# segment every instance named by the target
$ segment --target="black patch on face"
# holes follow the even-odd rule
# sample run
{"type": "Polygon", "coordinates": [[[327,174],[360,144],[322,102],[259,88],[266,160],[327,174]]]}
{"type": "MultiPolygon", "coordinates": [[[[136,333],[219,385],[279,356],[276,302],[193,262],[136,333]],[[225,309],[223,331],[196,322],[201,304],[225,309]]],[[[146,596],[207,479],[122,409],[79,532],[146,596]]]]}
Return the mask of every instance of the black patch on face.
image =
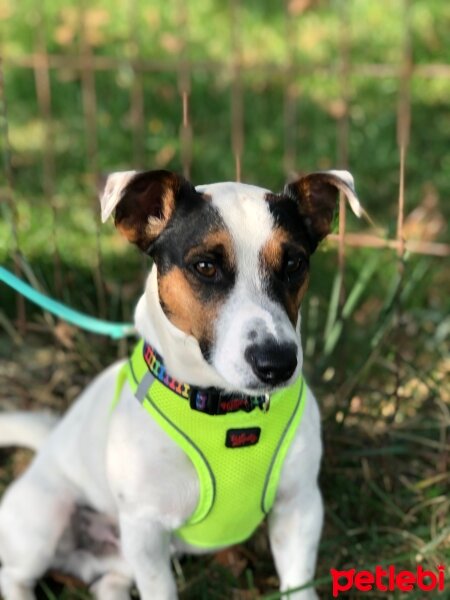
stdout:
{"type": "Polygon", "coordinates": [[[151,253],[158,267],[159,272],[163,275],[171,268],[176,265],[182,268],[184,264],[182,258],[191,247],[200,243],[208,233],[220,227],[222,223],[219,213],[214,208],[200,193],[180,193],[177,198],[174,211],[168,223],[151,248],[151,253]]]}
{"type": "Polygon", "coordinates": [[[265,198],[270,212],[274,219],[276,225],[282,228],[289,233],[291,238],[303,246],[310,256],[314,252],[316,245],[312,242],[308,233],[308,229],[298,209],[297,202],[283,194],[278,194],[268,193],[265,198]]]}
{"type": "Polygon", "coordinates": [[[199,252],[197,258],[210,258],[215,260],[219,263],[223,277],[217,280],[211,281],[205,280],[199,277],[192,265],[195,254],[188,262],[187,255],[193,248],[201,245],[207,235],[222,230],[226,230],[226,226],[217,209],[204,197],[200,194],[180,195],[177,200],[174,212],[167,225],[152,247],[152,254],[161,277],[174,267],[179,267],[184,273],[195,293],[203,302],[216,301],[231,290],[235,281],[235,272],[227,263],[223,252],[220,248],[214,249],[212,257],[199,252]]]}
{"type": "Polygon", "coordinates": [[[266,290],[269,296],[287,309],[290,296],[295,297],[304,283],[309,271],[309,263],[308,258],[305,254],[303,261],[303,266],[295,276],[288,278],[283,274],[283,271],[277,272],[266,270],[265,274],[266,286],[266,290]]]}
{"type": "Polygon", "coordinates": [[[309,259],[315,248],[311,241],[305,224],[299,212],[295,201],[282,194],[278,195],[267,193],[266,200],[270,211],[275,221],[275,227],[280,227],[288,233],[292,243],[283,243],[284,257],[281,267],[277,272],[266,270],[265,274],[267,294],[287,310],[290,298],[294,299],[308,275],[309,269],[309,259]],[[287,258],[298,255],[302,256],[302,265],[298,272],[288,277],[285,270],[287,258]]]}

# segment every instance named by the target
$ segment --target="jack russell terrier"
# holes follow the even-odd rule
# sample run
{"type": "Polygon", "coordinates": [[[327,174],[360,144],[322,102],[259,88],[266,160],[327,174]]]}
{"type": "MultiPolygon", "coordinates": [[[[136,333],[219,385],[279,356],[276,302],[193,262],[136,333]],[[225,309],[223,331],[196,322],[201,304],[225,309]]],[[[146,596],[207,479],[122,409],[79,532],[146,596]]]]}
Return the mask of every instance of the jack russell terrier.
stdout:
{"type": "MultiPolygon", "coordinates": [[[[117,230],[154,260],[144,292],[136,307],[135,322],[140,341],[128,361],[115,363],[98,376],[59,422],[51,416],[19,412],[0,415],[0,446],[23,445],[38,451],[25,473],[6,490],[0,508],[0,588],[4,600],[33,600],[35,583],[50,567],[75,575],[87,583],[98,600],[127,600],[134,581],[143,600],[173,600],[178,596],[169,558],[175,553],[203,553],[246,540],[268,514],[270,543],[282,591],[300,587],[313,579],[323,516],[322,500],[317,481],[321,456],[320,418],[315,398],[303,380],[299,309],[308,285],[310,256],[331,228],[338,192],[343,192],[358,216],[362,210],[355,195],[352,176],[344,170],[312,173],[288,184],[280,194],[242,183],[218,183],[196,187],[174,172],[162,171],[130,172],[110,174],[101,199],[102,221],[113,215],[117,230]]],[[[317,593],[311,587],[289,594],[295,600],[317,600],[317,593]]]]}

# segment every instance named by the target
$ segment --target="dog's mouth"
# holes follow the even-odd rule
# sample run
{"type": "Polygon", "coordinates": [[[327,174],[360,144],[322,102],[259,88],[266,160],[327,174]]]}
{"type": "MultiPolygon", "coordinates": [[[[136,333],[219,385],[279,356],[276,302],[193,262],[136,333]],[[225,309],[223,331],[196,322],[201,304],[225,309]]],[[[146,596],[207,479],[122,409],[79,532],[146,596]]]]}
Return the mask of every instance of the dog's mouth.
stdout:
{"type": "Polygon", "coordinates": [[[210,363],[222,380],[224,389],[249,395],[262,395],[269,394],[287,387],[293,384],[299,376],[302,365],[302,355],[301,348],[291,339],[282,342],[273,338],[258,344],[252,342],[235,353],[216,352],[210,363]]]}
{"type": "Polygon", "coordinates": [[[248,395],[261,395],[272,394],[284,388],[288,387],[293,384],[297,377],[297,370],[289,379],[283,381],[276,384],[269,384],[256,379],[251,381],[247,382],[244,389],[242,389],[242,392],[248,395]]]}
{"type": "Polygon", "coordinates": [[[288,387],[294,383],[298,377],[301,370],[301,364],[296,358],[286,362],[278,361],[275,369],[270,361],[265,362],[263,358],[257,365],[248,359],[244,361],[239,370],[242,381],[242,385],[236,391],[236,379],[233,383],[234,392],[255,396],[271,394],[284,388],[288,387]]]}

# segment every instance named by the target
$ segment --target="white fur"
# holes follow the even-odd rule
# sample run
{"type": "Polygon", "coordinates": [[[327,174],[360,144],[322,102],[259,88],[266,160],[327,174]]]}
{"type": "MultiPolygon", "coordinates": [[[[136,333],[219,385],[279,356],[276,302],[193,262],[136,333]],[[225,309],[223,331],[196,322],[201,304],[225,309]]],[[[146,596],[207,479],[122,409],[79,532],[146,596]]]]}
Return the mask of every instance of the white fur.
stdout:
{"type": "Polygon", "coordinates": [[[157,272],[154,265],[147,280],[146,287],[146,292],[139,301],[135,313],[135,321],[137,330],[141,337],[147,340],[151,340],[154,347],[163,357],[169,373],[179,381],[189,381],[192,385],[218,387],[229,390],[230,384],[218,374],[216,370],[205,362],[196,339],[192,336],[186,334],[177,328],[169,321],[161,307],[159,300],[157,281],[157,272]]]}
{"type": "MultiPolygon", "coordinates": [[[[185,454],[144,411],[125,384],[116,410],[109,414],[120,364],[116,363],[97,377],[48,436],[28,470],[6,490],[0,509],[0,557],[2,564],[0,584],[4,600],[33,600],[33,584],[49,567],[69,562],[80,575],[87,577],[96,569],[105,575],[92,589],[99,600],[127,600],[129,587],[135,579],[142,600],[174,600],[177,596],[169,558],[172,551],[200,552],[197,548],[187,547],[171,537],[171,531],[183,523],[195,509],[198,499],[198,482],[195,469],[185,454]],[[120,552],[111,559],[92,564],[87,557],[64,553],[60,542],[75,504],[86,504],[119,524],[121,540],[120,552]]],[[[308,389],[305,411],[282,470],[280,485],[269,523],[270,540],[282,590],[302,585],[313,577],[322,522],[322,507],[317,481],[321,453],[320,420],[315,399],[308,389]]],[[[235,338],[243,337],[256,317],[279,339],[296,339],[301,364],[301,344],[287,318],[263,293],[256,263],[257,252],[269,235],[272,224],[270,215],[257,200],[265,191],[249,186],[206,187],[232,233],[238,253],[239,270],[236,287],[216,327],[224,334],[219,343],[225,355],[230,347],[229,329],[235,338]]],[[[195,339],[176,329],[165,316],[159,304],[156,275],[153,269],[135,313],[136,328],[163,356],[172,375],[200,386],[239,387],[248,381],[248,373],[242,373],[239,364],[224,361],[217,355],[212,367],[205,362],[195,339]]],[[[314,600],[318,597],[312,589],[290,595],[291,600],[314,600]]],[[[0,433],[4,416],[0,416],[0,433]]]]}
{"type": "Polygon", "coordinates": [[[0,424],[0,446],[4,447],[14,445],[25,447],[35,451],[39,449],[48,436],[50,431],[56,424],[58,420],[55,416],[49,413],[41,413],[38,415],[27,412],[19,412],[17,413],[9,413],[1,415],[0,424]]]}
{"type": "Polygon", "coordinates": [[[268,190],[251,185],[227,182],[200,186],[196,190],[211,196],[213,205],[217,208],[233,239],[236,256],[237,276],[234,288],[222,309],[215,325],[215,341],[212,363],[217,372],[222,376],[226,383],[226,388],[240,389],[250,393],[262,393],[267,391],[256,376],[244,356],[246,348],[250,344],[247,334],[251,331],[255,331],[261,339],[266,333],[274,338],[279,344],[290,343],[296,344],[298,365],[287,385],[297,378],[302,366],[302,354],[300,341],[285,311],[267,295],[260,267],[260,252],[273,232],[275,224],[264,198],[268,190]]]}

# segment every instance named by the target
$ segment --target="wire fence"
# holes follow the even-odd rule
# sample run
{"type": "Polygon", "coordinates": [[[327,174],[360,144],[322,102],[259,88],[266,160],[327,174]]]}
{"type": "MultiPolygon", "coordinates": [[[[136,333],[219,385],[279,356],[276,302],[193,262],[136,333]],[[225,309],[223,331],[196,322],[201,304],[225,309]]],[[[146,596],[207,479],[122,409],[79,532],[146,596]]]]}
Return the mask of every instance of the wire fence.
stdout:
{"type": "MultiPolygon", "coordinates": [[[[230,0],[229,9],[232,53],[228,61],[189,59],[188,47],[189,12],[185,2],[178,2],[178,50],[176,60],[143,58],[138,37],[130,36],[127,56],[121,57],[96,54],[87,34],[85,3],[79,3],[80,41],[78,54],[53,54],[47,50],[43,12],[38,12],[34,51],[30,54],[4,56],[0,65],[0,94],[3,147],[3,167],[5,182],[2,191],[2,200],[9,209],[12,231],[12,254],[16,275],[22,275],[21,258],[23,253],[20,239],[15,194],[15,184],[11,162],[11,146],[8,130],[8,99],[4,84],[3,70],[32,70],[34,77],[37,107],[44,126],[44,140],[42,154],[43,191],[52,208],[52,228],[48,232],[53,254],[55,290],[59,295],[64,287],[58,243],[58,205],[56,199],[55,135],[53,123],[51,73],[71,69],[79,74],[80,80],[89,191],[95,197],[100,178],[98,138],[97,134],[98,104],[96,80],[101,72],[115,72],[126,64],[132,75],[129,101],[131,120],[132,152],[135,167],[143,167],[145,160],[145,101],[144,76],[149,73],[169,73],[177,76],[179,119],[180,161],[184,175],[189,178],[192,168],[194,143],[196,134],[195,125],[191,117],[192,75],[199,72],[221,72],[229,75],[231,152],[234,163],[234,177],[238,181],[246,177],[242,166],[246,150],[245,127],[246,118],[242,79],[246,73],[258,71],[262,79],[282,78],[283,84],[283,102],[284,140],[283,167],[287,178],[295,172],[297,153],[295,132],[299,126],[298,106],[300,101],[298,85],[292,83],[296,77],[311,73],[312,66],[299,63],[289,54],[285,64],[251,63],[242,56],[240,18],[241,0],[230,0]]],[[[410,2],[404,0],[404,25],[402,58],[399,64],[351,64],[349,47],[349,25],[345,2],[342,7],[338,49],[340,107],[336,130],[339,168],[348,168],[350,127],[349,120],[349,83],[354,76],[375,79],[396,78],[398,82],[397,125],[397,141],[399,162],[396,236],[388,239],[375,229],[361,233],[347,232],[345,202],[341,196],[339,208],[339,231],[329,238],[337,249],[342,303],[345,296],[343,290],[346,267],[346,252],[348,247],[391,249],[397,253],[399,272],[401,276],[405,251],[444,258],[450,256],[450,245],[423,239],[407,240],[404,231],[406,183],[405,176],[411,125],[411,82],[413,77],[450,79],[450,64],[414,64],[411,45],[410,22],[410,2]]],[[[102,255],[97,207],[92,205],[96,226],[96,241],[94,279],[97,293],[100,316],[106,315],[105,287],[102,272],[102,255]]],[[[24,300],[17,296],[17,323],[23,333],[29,325],[24,300]]],[[[293,19],[285,4],[285,37],[288,50],[293,43],[293,19]]],[[[335,73],[335,66],[321,66],[321,74],[335,73]]],[[[130,2],[131,29],[134,10],[130,2]]]]}

